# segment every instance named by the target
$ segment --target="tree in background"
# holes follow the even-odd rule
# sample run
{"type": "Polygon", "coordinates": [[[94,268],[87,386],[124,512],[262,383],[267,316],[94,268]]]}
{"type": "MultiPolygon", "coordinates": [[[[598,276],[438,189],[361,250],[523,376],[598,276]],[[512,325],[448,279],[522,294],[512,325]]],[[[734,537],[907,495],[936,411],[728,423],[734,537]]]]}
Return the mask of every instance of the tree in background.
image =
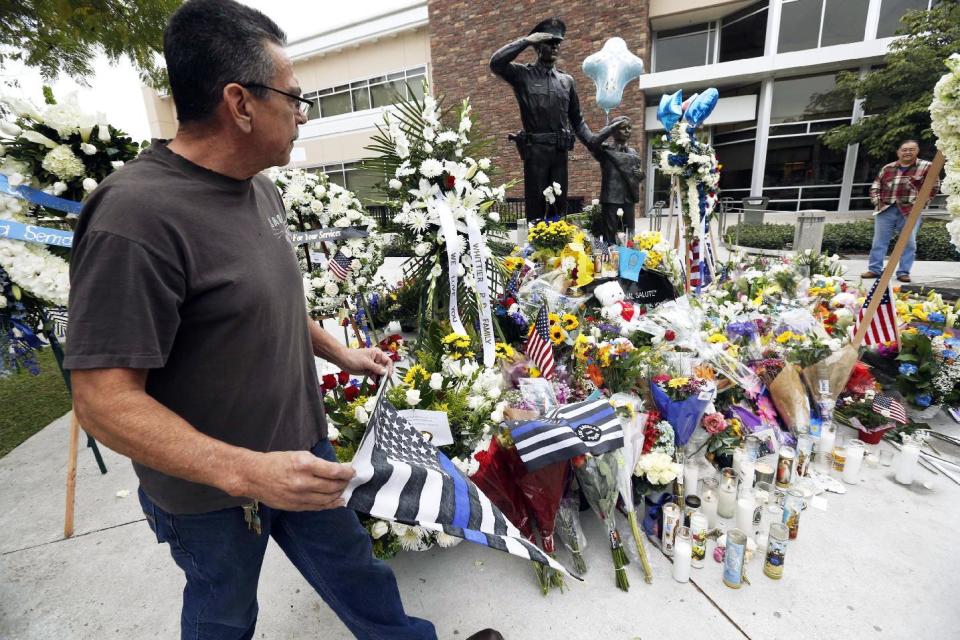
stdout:
{"type": "Polygon", "coordinates": [[[929,10],[910,11],[901,19],[905,27],[897,33],[903,35],[892,43],[884,61],[884,66],[862,77],[854,72],[839,73],[836,90],[818,97],[823,100],[863,98],[866,116],[853,124],[836,127],[823,135],[826,146],[843,151],[849,144],[860,143],[869,155],[877,159],[889,157],[902,139],[917,138],[924,149],[932,148],[934,141],[929,111],[935,84],[944,72],[944,60],[960,50],[960,4],[955,0],[945,0],[929,10]]]}
{"type": "Polygon", "coordinates": [[[180,0],[0,0],[0,67],[10,60],[17,60],[40,71],[46,79],[51,80],[60,75],[70,76],[81,81],[93,73],[92,64],[97,53],[102,51],[113,64],[124,55],[137,67],[144,81],[154,86],[165,85],[165,72],[158,63],[162,50],[162,35],[168,16],[180,5],[180,0]]]}

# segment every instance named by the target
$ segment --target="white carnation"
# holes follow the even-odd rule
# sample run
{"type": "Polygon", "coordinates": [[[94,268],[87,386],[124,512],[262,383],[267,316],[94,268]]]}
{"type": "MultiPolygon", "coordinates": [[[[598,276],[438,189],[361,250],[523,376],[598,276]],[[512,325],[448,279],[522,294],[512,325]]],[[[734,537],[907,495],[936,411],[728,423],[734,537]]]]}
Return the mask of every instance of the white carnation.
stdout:
{"type": "Polygon", "coordinates": [[[83,163],[74,153],[69,145],[60,145],[45,155],[41,165],[42,167],[49,172],[64,180],[69,180],[83,175],[85,171],[85,167],[83,163]]]}
{"type": "Polygon", "coordinates": [[[94,190],[98,185],[97,181],[93,178],[87,177],[82,181],[82,185],[85,191],[90,192],[94,190]]]}
{"type": "Polygon", "coordinates": [[[443,164],[439,161],[433,158],[429,158],[420,165],[419,170],[422,175],[427,178],[433,178],[439,176],[443,171],[443,164]]]}
{"type": "Polygon", "coordinates": [[[374,539],[379,539],[388,533],[390,528],[388,524],[382,520],[378,520],[372,524],[370,531],[371,537],[374,539]]]}

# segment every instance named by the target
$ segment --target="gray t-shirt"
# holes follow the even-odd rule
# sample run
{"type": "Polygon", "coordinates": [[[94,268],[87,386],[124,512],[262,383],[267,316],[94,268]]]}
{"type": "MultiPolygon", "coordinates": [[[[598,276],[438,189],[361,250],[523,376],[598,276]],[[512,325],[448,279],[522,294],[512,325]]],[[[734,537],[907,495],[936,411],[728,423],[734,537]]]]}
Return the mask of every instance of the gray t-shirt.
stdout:
{"type": "MultiPolygon", "coordinates": [[[[155,141],[147,151],[102,182],[84,206],[76,233],[70,270],[71,285],[65,367],[69,369],[118,368],[148,369],[146,392],[203,433],[228,443],[258,451],[305,450],[326,436],[326,423],[310,341],[300,270],[287,237],[284,206],[275,186],[264,175],[239,181],[201,167],[170,151],[165,142],[155,141]]],[[[239,505],[250,500],[234,498],[213,487],[185,481],[133,463],[143,489],[156,504],[172,514],[201,513],[239,505]]]]}

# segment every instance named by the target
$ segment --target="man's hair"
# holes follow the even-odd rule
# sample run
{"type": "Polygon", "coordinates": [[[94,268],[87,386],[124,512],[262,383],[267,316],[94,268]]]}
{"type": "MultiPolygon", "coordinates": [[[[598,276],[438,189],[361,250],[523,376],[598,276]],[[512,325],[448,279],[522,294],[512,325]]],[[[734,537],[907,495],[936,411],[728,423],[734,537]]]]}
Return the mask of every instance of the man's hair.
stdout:
{"type": "Polygon", "coordinates": [[[919,149],[920,145],[920,144],[918,140],[914,139],[910,138],[912,139],[905,139],[900,142],[897,148],[898,150],[904,146],[906,144],[912,143],[916,144],[919,149]]]}
{"type": "MultiPolygon", "coordinates": [[[[285,46],[286,35],[272,20],[259,11],[231,0],[187,0],[170,18],[164,32],[163,40],[164,54],[173,97],[179,122],[195,122],[205,120],[211,116],[221,100],[223,87],[230,82],[268,85],[276,70],[267,42],[285,46]]],[[[265,95],[265,89],[251,87],[250,91],[259,97],[265,95]]]]}

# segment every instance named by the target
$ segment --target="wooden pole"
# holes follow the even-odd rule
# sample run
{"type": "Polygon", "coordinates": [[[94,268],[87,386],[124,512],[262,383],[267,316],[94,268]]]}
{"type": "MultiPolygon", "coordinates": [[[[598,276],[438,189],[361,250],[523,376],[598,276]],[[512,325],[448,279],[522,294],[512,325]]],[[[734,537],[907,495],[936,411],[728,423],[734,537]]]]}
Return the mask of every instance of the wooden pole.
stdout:
{"type": "Polygon", "coordinates": [[[80,426],[76,416],[75,411],[71,411],[71,416],[67,473],[66,492],[65,518],[64,525],[64,537],[68,538],[72,536],[74,531],[74,516],[76,481],[79,436],[80,434],[80,426]]]}
{"type": "Polygon", "coordinates": [[[851,343],[854,348],[859,348],[877,310],[881,299],[888,286],[898,266],[900,258],[912,234],[914,228],[919,222],[920,216],[930,197],[933,188],[945,163],[945,159],[942,152],[938,150],[933,160],[910,213],[899,235],[897,242],[877,285],[875,293],[872,297],[851,343]]]}

